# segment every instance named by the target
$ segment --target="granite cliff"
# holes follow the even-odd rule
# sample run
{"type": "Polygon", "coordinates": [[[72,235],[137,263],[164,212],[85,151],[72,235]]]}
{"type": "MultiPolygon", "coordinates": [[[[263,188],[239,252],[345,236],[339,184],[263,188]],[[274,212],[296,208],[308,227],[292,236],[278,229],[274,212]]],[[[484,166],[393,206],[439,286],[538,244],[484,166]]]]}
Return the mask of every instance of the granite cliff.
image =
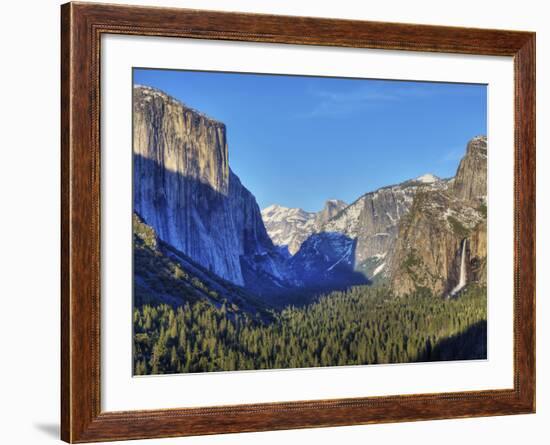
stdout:
{"type": "MultiPolygon", "coordinates": [[[[273,250],[273,244],[266,231],[255,198],[241,183],[238,177],[231,171],[228,161],[228,150],[225,125],[189,107],[158,90],[137,85],[134,89],[134,142],[133,147],[134,169],[134,209],[156,232],[161,239],[220,277],[238,285],[245,285],[241,263],[242,259],[248,256],[260,255],[273,250]]],[[[270,264],[273,273],[277,274],[276,265],[270,264]]]]}
{"type": "Polygon", "coordinates": [[[453,193],[456,198],[466,201],[486,203],[487,191],[487,140],[485,136],[479,136],[472,139],[467,146],[466,155],[462,158],[457,171],[453,186],[453,193]]]}

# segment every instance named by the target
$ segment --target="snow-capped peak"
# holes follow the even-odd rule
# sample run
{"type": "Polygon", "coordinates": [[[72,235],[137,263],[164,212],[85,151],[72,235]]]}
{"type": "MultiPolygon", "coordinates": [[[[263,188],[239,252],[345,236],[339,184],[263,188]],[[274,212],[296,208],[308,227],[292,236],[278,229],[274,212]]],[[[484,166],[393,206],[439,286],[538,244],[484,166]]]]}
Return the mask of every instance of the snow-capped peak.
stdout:
{"type": "Polygon", "coordinates": [[[415,180],[419,182],[426,183],[432,183],[440,181],[440,178],[430,173],[427,173],[423,175],[416,178],[415,180]]]}
{"type": "Polygon", "coordinates": [[[283,207],[276,204],[273,204],[265,208],[260,212],[263,214],[265,214],[282,209],[287,209],[283,207]]]}

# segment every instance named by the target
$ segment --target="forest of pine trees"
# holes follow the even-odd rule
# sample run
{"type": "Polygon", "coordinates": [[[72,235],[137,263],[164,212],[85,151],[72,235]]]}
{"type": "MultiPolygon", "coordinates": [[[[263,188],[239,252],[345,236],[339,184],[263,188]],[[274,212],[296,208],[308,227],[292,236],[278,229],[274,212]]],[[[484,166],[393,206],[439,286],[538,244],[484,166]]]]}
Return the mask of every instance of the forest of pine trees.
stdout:
{"type": "Polygon", "coordinates": [[[486,289],[471,285],[457,298],[447,300],[421,294],[403,298],[394,298],[383,288],[357,287],[323,296],[316,302],[301,308],[289,307],[279,312],[273,312],[273,321],[267,322],[240,312],[232,312],[224,305],[218,308],[203,300],[188,302],[183,306],[175,307],[164,304],[145,304],[134,309],[134,371],[136,375],[263,369],[372,364],[464,359],[486,359],[486,289]]]}

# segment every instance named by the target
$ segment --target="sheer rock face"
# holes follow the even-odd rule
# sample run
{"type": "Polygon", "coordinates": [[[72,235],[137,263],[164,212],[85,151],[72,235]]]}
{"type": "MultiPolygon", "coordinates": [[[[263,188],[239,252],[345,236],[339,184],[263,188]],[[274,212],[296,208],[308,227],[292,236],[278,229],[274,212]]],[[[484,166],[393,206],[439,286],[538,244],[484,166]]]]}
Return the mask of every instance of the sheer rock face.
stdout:
{"type": "Polygon", "coordinates": [[[486,215],[487,142],[485,137],[476,137],[469,142],[466,154],[461,161],[455,178],[449,182],[448,190],[430,191],[416,195],[409,214],[401,221],[393,255],[389,265],[390,285],[397,295],[404,295],[423,288],[429,289],[436,295],[446,296],[455,287],[459,280],[463,239],[466,243],[466,268],[467,282],[486,283],[487,232],[486,215]]]}
{"type": "Polygon", "coordinates": [[[238,178],[229,168],[225,125],[190,108],[158,90],[137,85],[134,89],[134,143],[133,148],[134,170],[134,208],[154,229],[160,238],[219,276],[236,284],[243,285],[244,281],[241,266],[241,256],[258,254],[274,248],[262,222],[260,211],[254,197],[241,183],[238,178]]]}
{"type": "Polygon", "coordinates": [[[454,184],[454,193],[457,198],[469,201],[478,201],[485,202],[487,194],[487,138],[484,136],[479,136],[474,138],[468,143],[466,155],[462,159],[458,168],[454,184]]]}
{"type": "Polygon", "coordinates": [[[336,215],[348,205],[342,200],[331,199],[325,202],[324,208],[316,214],[316,225],[319,226],[327,222],[336,215]]]}

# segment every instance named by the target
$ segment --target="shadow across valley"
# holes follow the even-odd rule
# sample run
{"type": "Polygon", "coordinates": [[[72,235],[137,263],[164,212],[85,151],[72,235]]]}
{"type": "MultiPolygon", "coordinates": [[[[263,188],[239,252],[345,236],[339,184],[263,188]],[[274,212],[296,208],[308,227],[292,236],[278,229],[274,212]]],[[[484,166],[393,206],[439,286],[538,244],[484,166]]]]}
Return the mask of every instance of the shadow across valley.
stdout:
{"type": "Polygon", "coordinates": [[[337,232],[320,232],[311,235],[303,242],[299,250],[295,255],[290,257],[278,254],[276,261],[273,254],[268,255],[264,254],[253,256],[242,262],[247,290],[260,295],[274,307],[279,308],[290,305],[297,306],[303,306],[314,301],[320,296],[335,291],[345,290],[355,286],[372,284],[370,280],[362,273],[355,269],[355,253],[357,240],[337,232]],[[282,274],[283,278],[279,283],[264,274],[272,270],[275,275],[282,274]],[[277,263],[276,267],[271,267],[268,263],[277,263]]]}
{"type": "Polygon", "coordinates": [[[434,345],[431,344],[430,340],[427,340],[426,345],[419,353],[417,362],[446,361],[459,360],[478,360],[487,358],[487,320],[482,320],[470,326],[460,333],[448,337],[441,340],[434,345]]]}

